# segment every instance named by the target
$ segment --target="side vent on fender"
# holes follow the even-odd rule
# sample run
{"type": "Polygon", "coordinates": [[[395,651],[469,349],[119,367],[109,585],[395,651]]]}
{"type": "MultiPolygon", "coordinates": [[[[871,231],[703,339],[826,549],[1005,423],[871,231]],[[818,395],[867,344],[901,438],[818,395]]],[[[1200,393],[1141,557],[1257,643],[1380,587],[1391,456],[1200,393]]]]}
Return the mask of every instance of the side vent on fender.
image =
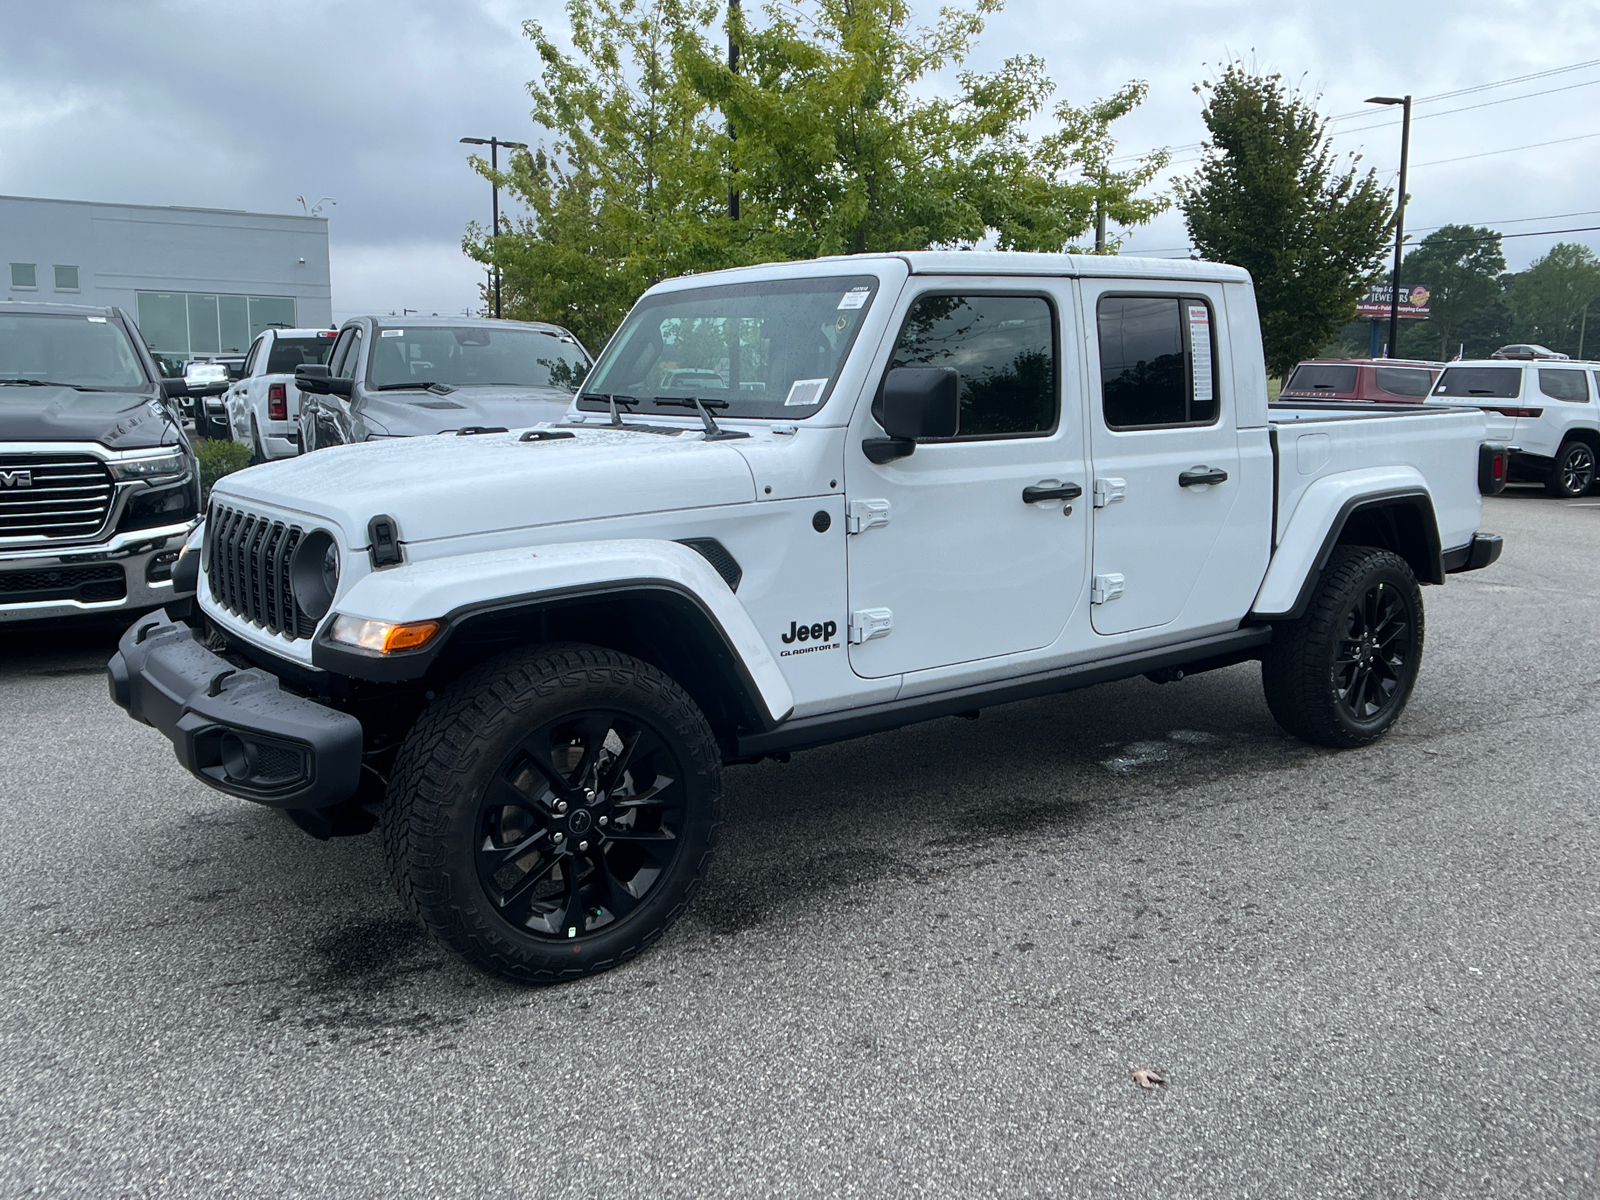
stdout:
{"type": "Polygon", "coordinates": [[[731,591],[736,592],[742,579],[742,567],[720,541],[712,538],[679,539],[679,543],[693,549],[707,560],[728,585],[731,591]]]}

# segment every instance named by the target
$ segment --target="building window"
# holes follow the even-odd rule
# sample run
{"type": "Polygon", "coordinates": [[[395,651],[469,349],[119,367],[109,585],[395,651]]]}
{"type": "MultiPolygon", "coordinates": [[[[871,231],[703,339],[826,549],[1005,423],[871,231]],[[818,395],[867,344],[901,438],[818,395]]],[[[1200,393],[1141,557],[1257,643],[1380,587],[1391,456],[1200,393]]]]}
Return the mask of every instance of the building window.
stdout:
{"type": "Polygon", "coordinates": [[[29,263],[11,263],[11,288],[16,289],[37,289],[36,265],[29,263]]]}
{"type": "Polygon", "coordinates": [[[79,276],[79,268],[74,265],[58,265],[54,265],[54,291],[59,292],[76,292],[80,291],[79,276]]]}
{"type": "Polygon", "coordinates": [[[137,292],[138,324],[153,352],[185,360],[197,355],[244,354],[255,337],[267,328],[294,327],[296,319],[296,300],[291,297],[265,297],[230,295],[142,292],[137,292]]]}

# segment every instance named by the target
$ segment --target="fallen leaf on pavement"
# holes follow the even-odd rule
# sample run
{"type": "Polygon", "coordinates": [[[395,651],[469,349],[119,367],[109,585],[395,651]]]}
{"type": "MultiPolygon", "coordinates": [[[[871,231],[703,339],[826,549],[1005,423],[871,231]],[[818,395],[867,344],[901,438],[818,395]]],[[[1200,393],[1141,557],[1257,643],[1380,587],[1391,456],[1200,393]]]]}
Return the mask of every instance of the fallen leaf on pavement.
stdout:
{"type": "Polygon", "coordinates": [[[1140,1087],[1147,1090],[1152,1090],[1158,1086],[1163,1087],[1167,1085],[1167,1079],[1156,1071],[1146,1068],[1138,1068],[1131,1071],[1131,1078],[1140,1087]]]}

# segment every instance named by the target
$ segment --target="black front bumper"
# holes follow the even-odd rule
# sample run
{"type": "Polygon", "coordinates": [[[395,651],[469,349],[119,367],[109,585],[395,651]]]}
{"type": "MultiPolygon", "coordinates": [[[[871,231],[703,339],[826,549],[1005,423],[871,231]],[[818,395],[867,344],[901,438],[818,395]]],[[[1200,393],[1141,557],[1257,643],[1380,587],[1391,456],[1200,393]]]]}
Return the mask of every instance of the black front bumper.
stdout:
{"type": "Polygon", "coordinates": [[[258,668],[239,669],[201,645],[193,628],[174,622],[163,612],[144,617],[126,632],[107,667],[111,698],[133,717],[159,730],[172,742],[179,761],[200,780],[224,792],[271,806],[296,809],[328,807],[348,799],[356,790],[361,771],[363,738],[361,724],[355,717],[281,690],[279,677],[258,668]]]}

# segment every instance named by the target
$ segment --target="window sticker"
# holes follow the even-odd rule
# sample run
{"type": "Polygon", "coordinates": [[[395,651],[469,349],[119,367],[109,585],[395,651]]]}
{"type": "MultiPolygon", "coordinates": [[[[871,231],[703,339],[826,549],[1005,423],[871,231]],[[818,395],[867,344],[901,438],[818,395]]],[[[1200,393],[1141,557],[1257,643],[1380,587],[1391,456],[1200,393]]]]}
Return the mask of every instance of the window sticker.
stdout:
{"type": "Polygon", "coordinates": [[[380,332],[381,338],[399,337],[403,337],[405,331],[400,329],[386,329],[380,332]]]}
{"type": "Polygon", "coordinates": [[[90,316],[86,318],[86,320],[93,323],[107,323],[107,319],[102,316],[90,316]]]}
{"type": "Polygon", "coordinates": [[[829,381],[826,377],[818,379],[794,380],[784,402],[784,406],[805,406],[818,403],[829,381]]]}
{"type": "Polygon", "coordinates": [[[1188,317],[1193,369],[1193,400],[1197,403],[1210,403],[1214,397],[1213,367],[1210,330],[1209,309],[1204,304],[1189,304],[1188,317]]]}
{"type": "Polygon", "coordinates": [[[840,310],[859,309],[864,306],[870,294],[870,287],[856,287],[846,292],[842,297],[837,307],[840,310]]]}

